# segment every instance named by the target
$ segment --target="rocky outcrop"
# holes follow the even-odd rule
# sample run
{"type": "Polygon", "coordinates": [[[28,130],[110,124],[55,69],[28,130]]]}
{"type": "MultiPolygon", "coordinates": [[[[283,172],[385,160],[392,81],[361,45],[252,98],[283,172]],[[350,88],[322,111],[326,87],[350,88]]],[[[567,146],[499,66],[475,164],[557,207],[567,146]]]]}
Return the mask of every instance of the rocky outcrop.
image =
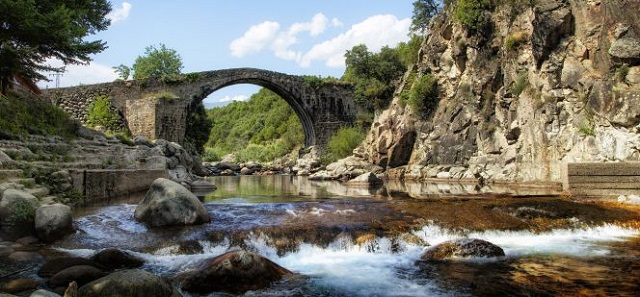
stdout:
{"type": "Polygon", "coordinates": [[[136,208],[134,218],[152,227],[201,224],[206,223],[210,221],[210,217],[203,205],[194,194],[181,185],[168,179],[160,178],[153,182],[150,188],[142,200],[136,208]]]}
{"type": "Polygon", "coordinates": [[[75,232],[73,225],[72,212],[69,206],[57,203],[59,204],[47,205],[41,206],[36,210],[35,217],[35,229],[39,239],[44,242],[50,243],[67,235],[75,232]]]}
{"type": "Polygon", "coordinates": [[[184,280],[182,281],[182,289],[189,292],[204,294],[215,292],[225,292],[235,294],[241,294],[249,290],[261,289],[267,287],[272,283],[279,280],[284,276],[293,274],[290,271],[265,258],[251,252],[243,251],[232,251],[209,260],[196,270],[187,272],[177,278],[184,280]]]}
{"type": "Polygon", "coordinates": [[[378,186],[383,184],[383,180],[374,174],[374,173],[369,172],[361,175],[351,180],[350,180],[346,183],[348,186],[365,187],[371,187],[378,186]]]}
{"type": "Polygon", "coordinates": [[[98,279],[87,284],[79,288],[77,292],[77,296],[95,297],[118,296],[122,296],[141,297],[150,296],[167,297],[172,296],[172,287],[159,277],[145,271],[137,269],[131,270],[122,270],[98,279]]]}
{"type": "Polygon", "coordinates": [[[502,248],[486,240],[465,238],[456,240],[443,242],[426,250],[420,258],[424,261],[439,261],[456,258],[485,257],[483,258],[492,257],[497,257],[504,256],[505,254],[502,248]]]}
{"type": "Polygon", "coordinates": [[[419,61],[405,76],[390,107],[376,118],[366,139],[354,152],[355,156],[387,169],[387,176],[414,179],[438,178],[513,181],[528,181],[561,182],[566,162],[612,162],[640,160],[640,88],[640,57],[639,44],[640,20],[635,12],[640,10],[640,1],[593,1],[541,0],[532,5],[498,5],[491,14],[492,32],[487,35],[472,34],[451,17],[452,8],[446,9],[431,23],[421,49],[419,61]],[[439,95],[434,109],[427,114],[418,114],[402,99],[424,74],[431,74],[437,80],[439,95]]]}

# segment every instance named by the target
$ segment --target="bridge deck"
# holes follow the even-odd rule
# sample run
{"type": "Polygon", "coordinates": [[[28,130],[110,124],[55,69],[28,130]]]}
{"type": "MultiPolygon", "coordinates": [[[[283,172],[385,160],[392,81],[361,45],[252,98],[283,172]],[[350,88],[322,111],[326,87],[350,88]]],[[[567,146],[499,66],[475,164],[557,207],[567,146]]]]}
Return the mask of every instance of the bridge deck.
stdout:
{"type": "Polygon", "coordinates": [[[567,187],[570,193],[574,196],[613,196],[635,194],[640,194],[640,162],[623,162],[619,163],[571,163],[567,164],[567,187]]]}

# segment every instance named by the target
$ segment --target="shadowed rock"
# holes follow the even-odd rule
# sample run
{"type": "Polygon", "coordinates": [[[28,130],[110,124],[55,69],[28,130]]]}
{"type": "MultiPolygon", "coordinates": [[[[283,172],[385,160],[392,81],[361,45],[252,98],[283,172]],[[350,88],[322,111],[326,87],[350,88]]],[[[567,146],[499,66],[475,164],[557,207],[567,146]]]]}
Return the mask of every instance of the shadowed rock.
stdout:
{"type": "Polygon", "coordinates": [[[94,297],[118,296],[141,297],[151,296],[160,297],[165,297],[172,296],[172,290],[170,286],[159,277],[145,271],[136,269],[130,270],[122,270],[91,282],[79,288],[77,292],[77,296],[94,297]]]}
{"type": "Polygon", "coordinates": [[[265,258],[253,253],[245,251],[232,251],[209,260],[199,268],[193,271],[186,272],[177,278],[183,279],[182,289],[189,292],[201,293],[203,294],[213,292],[227,292],[235,294],[243,293],[249,290],[261,289],[269,286],[271,283],[279,280],[284,276],[293,274],[292,272],[265,258]]]}
{"type": "Polygon", "coordinates": [[[85,258],[77,257],[61,257],[59,258],[55,258],[48,261],[42,266],[38,272],[38,275],[44,278],[49,278],[61,271],[72,266],[85,265],[93,266],[97,268],[103,268],[93,261],[85,258]]]}
{"type": "Polygon", "coordinates": [[[126,268],[138,268],[144,264],[144,260],[129,253],[115,248],[108,248],[101,251],[94,255],[91,259],[95,262],[110,270],[126,268]]]}
{"type": "Polygon", "coordinates": [[[70,282],[75,281],[79,285],[83,285],[99,278],[103,277],[107,274],[99,269],[93,266],[85,265],[77,265],[65,269],[59,272],[49,279],[48,283],[53,287],[67,287],[70,282]]]}
{"type": "Polygon", "coordinates": [[[57,204],[40,206],[36,211],[35,216],[35,228],[39,239],[44,242],[52,242],[63,237],[68,234],[74,233],[75,231],[73,224],[71,208],[65,204],[57,204]]]}

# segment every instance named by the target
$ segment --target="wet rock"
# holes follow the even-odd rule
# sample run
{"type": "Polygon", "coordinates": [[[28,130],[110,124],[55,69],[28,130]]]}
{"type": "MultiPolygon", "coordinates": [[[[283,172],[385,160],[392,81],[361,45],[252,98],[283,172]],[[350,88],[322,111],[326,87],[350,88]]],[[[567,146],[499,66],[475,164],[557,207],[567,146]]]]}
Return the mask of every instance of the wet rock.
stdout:
{"type": "Polygon", "coordinates": [[[41,261],[43,257],[39,254],[40,253],[35,252],[16,251],[16,252],[11,253],[8,257],[10,260],[22,262],[36,262],[41,261]]]}
{"type": "Polygon", "coordinates": [[[163,178],[159,178],[154,181],[143,199],[136,208],[134,216],[136,220],[140,221],[152,227],[202,224],[210,221],[210,217],[203,205],[194,194],[181,185],[173,181],[163,178]]]}
{"type": "Polygon", "coordinates": [[[125,251],[120,250],[116,248],[108,248],[99,252],[92,257],[91,256],[91,260],[106,268],[110,270],[126,268],[137,268],[143,265],[146,262],[141,258],[137,257],[125,251]]]}
{"type": "Polygon", "coordinates": [[[59,257],[47,261],[38,271],[38,275],[44,278],[50,278],[61,271],[65,269],[73,266],[86,265],[93,266],[97,268],[101,268],[100,265],[89,259],[78,257],[59,257]]]}
{"type": "Polygon", "coordinates": [[[1,287],[4,292],[12,294],[34,289],[38,286],[38,282],[36,280],[32,279],[20,278],[21,279],[16,279],[10,280],[2,285],[1,287]]]}
{"type": "Polygon", "coordinates": [[[503,249],[493,243],[479,239],[474,239],[465,238],[449,241],[447,241],[432,247],[425,251],[421,257],[422,261],[442,261],[447,259],[456,258],[483,257],[497,257],[505,255],[503,249]]]}
{"type": "Polygon", "coordinates": [[[28,237],[23,237],[16,240],[16,243],[26,246],[35,244],[39,242],[38,238],[33,236],[26,236],[28,237]]]}
{"type": "Polygon", "coordinates": [[[249,168],[245,167],[244,167],[240,170],[240,174],[243,175],[251,175],[253,172],[253,170],[249,168]]]}
{"type": "Polygon", "coordinates": [[[52,173],[50,177],[51,179],[51,184],[53,187],[53,191],[56,193],[63,193],[69,191],[72,187],[72,179],[68,170],[62,170],[52,173]]]}
{"type": "Polygon", "coordinates": [[[136,269],[130,270],[121,270],[99,279],[80,287],[77,292],[77,296],[90,297],[124,296],[135,297],[144,297],[148,296],[163,297],[172,296],[172,287],[159,277],[145,271],[136,269]]]}
{"type": "Polygon", "coordinates": [[[280,280],[284,276],[293,274],[290,271],[265,258],[253,253],[245,251],[232,251],[209,260],[197,270],[184,273],[179,278],[184,280],[182,284],[182,289],[189,292],[201,293],[203,294],[213,292],[228,292],[234,294],[240,294],[250,290],[262,289],[268,286],[273,282],[280,280]]]}
{"type": "Polygon", "coordinates": [[[216,190],[217,190],[217,188],[213,183],[206,180],[200,179],[194,181],[191,185],[191,191],[198,197],[203,197],[216,190]]]}
{"type": "Polygon", "coordinates": [[[41,206],[36,210],[35,221],[35,228],[39,239],[44,242],[52,242],[74,232],[71,208],[65,204],[57,204],[41,206]]]}
{"type": "Polygon", "coordinates": [[[347,185],[352,186],[363,186],[370,187],[379,185],[383,184],[383,180],[378,177],[373,173],[372,172],[368,172],[361,175],[347,182],[347,185]]]}
{"type": "Polygon", "coordinates": [[[70,282],[75,281],[80,286],[105,276],[106,274],[105,272],[93,266],[85,265],[79,265],[75,266],[69,267],[59,272],[50,278],[47,282],[53,287],[67,287],[70,282]]]}
{"type": "Polygon", "coordinates": [[[180,243],[178,250],[179,254],[199,254],[203,253],[204,249],[202,245],[196,240],[191,240],[184,242],[180,243]]]}

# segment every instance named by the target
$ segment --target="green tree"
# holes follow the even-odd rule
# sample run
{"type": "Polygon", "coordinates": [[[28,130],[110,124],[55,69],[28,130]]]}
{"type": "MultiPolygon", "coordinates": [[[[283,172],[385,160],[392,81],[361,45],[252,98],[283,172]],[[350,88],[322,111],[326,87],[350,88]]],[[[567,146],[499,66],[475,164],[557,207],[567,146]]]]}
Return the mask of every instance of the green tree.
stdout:
{"type": "Polygon", "coordinates": [[[123,64],[120,65],[113,68],[118,75],[121,79],[126,80],[129,78],[131,72],[131,68],[123,64]]]}
{"type": "MultiPolygon", "coordinates": [[[[133,79],[138,79],[152,76],[173,75],[180,74],[183,67],[181,57],[175,50],[167,48],[164,44],[160,44],[159,48],[152,45],[145,48],[145,55],[137,57],[131,69],[133,70],[133,79]]],[[[119,68],[124,65],[121,65],[116,68],[119,68]]]]}
{"type": "Polygon", "coordinates": [[[441,1],[433,0],[416,0],[413,4],[413,9],[412,22],[409,30],[420,35],[424,33],[430,21],[438,12],[441,8],[441,1]]]}
{"type": "Polygon", "coordinates": [[[44,63],[49,58],[57,58],[65,64],[80,64],[87,63],[91,60],[89,55],[101,52],[106,48],[106,43],[100,40],[88,41],[82,40],[86,36],[106,29],[111,22],[105,17],[111,10],[110,4],[107,0],[85,1],[57,0],[0,0],[0,90],[2,94],[6,94],[14,79],[25,79],[30,81],[47,80],[46,76],[41,72],[62,71],[63,67],[53,67],[44,63]]]}

